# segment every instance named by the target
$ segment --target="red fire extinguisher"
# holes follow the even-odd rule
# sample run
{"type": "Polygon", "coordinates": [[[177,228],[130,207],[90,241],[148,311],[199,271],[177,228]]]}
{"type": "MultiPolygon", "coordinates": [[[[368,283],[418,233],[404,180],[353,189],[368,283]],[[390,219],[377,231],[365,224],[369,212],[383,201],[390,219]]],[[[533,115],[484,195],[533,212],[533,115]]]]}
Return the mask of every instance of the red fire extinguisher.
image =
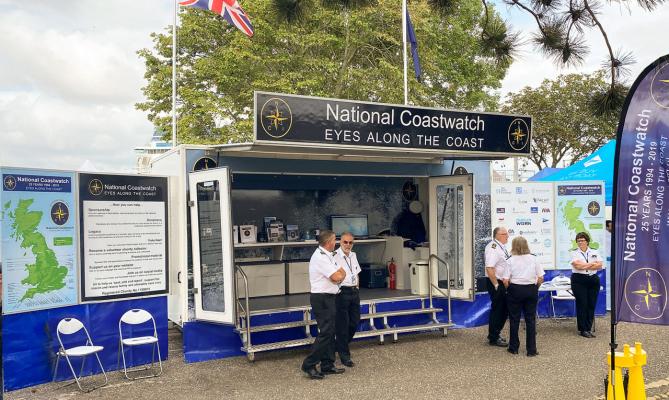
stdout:
{"type": "Polygon", "coordinates": [[[389,288],[392,289],[396,289],[396,270],[397,268],[393,258],[391,258],[391,260],[388,265],[389,277],[389,288]]]}

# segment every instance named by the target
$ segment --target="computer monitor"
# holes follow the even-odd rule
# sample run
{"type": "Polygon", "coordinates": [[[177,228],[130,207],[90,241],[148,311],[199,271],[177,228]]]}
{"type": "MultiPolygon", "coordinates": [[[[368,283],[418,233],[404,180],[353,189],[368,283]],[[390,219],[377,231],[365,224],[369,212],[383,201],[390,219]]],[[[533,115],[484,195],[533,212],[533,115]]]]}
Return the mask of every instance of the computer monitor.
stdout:
{"type": "Polygon", "coordinates": [[[343,232],[350,232],[356,237],[360,238],[369,236],[368,225],[368,217],[364,214],[349,214],[345,215],[334,215],[330,217],[331,227],[332,230],[339,238],[343,232]]]}

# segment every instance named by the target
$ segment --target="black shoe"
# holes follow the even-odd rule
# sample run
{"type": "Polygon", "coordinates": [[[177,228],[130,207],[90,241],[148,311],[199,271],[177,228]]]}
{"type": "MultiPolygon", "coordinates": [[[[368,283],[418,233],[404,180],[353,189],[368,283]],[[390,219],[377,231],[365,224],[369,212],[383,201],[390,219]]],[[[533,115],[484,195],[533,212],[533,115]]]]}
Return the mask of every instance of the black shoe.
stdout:
{"type": "Polygon", "coordinates": [[[593,338],[595,337],[591,332],[587,331],[582,331],[578,334],[581,336],[587,338],[593,338]]]}
{"type": "Polygon", "coordinates": [[[312,379],[323,379],[324,375],[315,368],[317,367],[313,367],[309,369],[304,369],[306,368],[302,367],[301,370],[306,373],[309,378],[312,379]]]}
{"type": "Polygon", "coordinates": [[[342,360],[341,362],[344,366],[349,367],[354,367],[355,363],[351,360],[350,359],[348,360],[342,360]]]}
{"type": "Polygon", "coordinates": [[[518,354],[518,350],[513,350],[510,348],[507,349],[507,350],[509,353],[517,355],[518,354]]]}
{"type": "Polygon", "coordinates": [[[321,369],[321,373],[325,375],[330,374],[340,374],[345,372],[345,369],[343,368],[338,368],[334,366],[326,369],[321,369]]]}
{"type": "Polygon", "coordinates": [[[494,346],[503,347],[507,347],[508,345],[508,344],[504,339],[500,338],[496,339],[498,340],[493,341],[489,341],[489,345],[494,346]]]}
{"type": "Polygon", "coordinates": [[[530,357],[538,356],[539,354],[538,352],[534,352],[530,353],[528,351],[527,356],[530,357]]]}
{"type": "Polygon", "coordinates": [[[596,336],[590,331],[588,331],[588,333],[590,336],[590,338],[596,338],[596,336]]]}

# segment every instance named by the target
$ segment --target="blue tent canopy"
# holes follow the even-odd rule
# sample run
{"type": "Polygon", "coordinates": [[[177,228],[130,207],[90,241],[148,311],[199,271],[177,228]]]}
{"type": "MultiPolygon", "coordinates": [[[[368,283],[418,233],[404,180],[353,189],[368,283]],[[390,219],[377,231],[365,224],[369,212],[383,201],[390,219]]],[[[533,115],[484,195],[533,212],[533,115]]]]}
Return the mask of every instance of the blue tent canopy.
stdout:
{"type": "Polygon", "coordinates": [[[548,176],[549,176],[561,170],[561,168],[553,168],[547,167],[539,171],[534,175],[526,180],[530,181],[537,181],[546,180],[548,176]]]}
{"type": "Polygon", "coordinates": [[[589,156],[567,168],[562,169],[549,175],[532,179],[536,181],[556,181],[597,180],[605,182],[605,186],[606,206],[612,205],[613,180],[616,140],[611,140],[589,156]]]}

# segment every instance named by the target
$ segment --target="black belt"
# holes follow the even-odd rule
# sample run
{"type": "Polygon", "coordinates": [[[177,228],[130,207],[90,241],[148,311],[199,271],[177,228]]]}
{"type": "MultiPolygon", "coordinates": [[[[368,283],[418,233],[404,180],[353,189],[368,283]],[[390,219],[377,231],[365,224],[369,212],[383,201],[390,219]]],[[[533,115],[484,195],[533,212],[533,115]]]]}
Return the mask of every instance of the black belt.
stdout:
{"type": "Polygon", "coordinates": [[[348,286],[341,286],[340,289],[342,291],[357,291],[359,290],[358,287],[348,286]]]}
{"type": "Polygon", "coordinates": [[[328,296],[336,296],[336,294],[332,293],[311,293],[311,295],[328,296]]]}

